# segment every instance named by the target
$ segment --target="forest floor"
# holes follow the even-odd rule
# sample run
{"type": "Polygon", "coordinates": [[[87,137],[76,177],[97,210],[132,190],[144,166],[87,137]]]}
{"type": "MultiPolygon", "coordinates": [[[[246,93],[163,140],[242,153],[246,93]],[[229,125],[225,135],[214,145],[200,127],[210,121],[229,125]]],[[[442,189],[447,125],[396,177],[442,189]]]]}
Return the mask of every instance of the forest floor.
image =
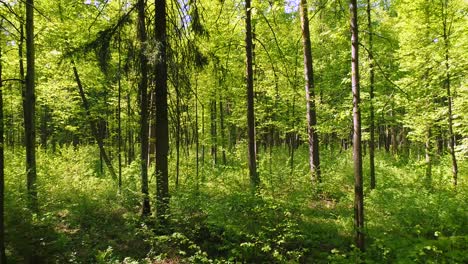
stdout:
{"type": "MultiPolygon", "coordinates": [[[[400,158],[379,151],[376,160],[377,189],[371,191],[368,187],[368,165],[364,163],[365,185],[366,252],[361,254],[353,245],[353,174],[351,152],[322,150],[323,183],[312,184],[308,175],[306,149],[300,147],[291,170],[289,155],[286,150],[274,150],[272,156],[260,154],[259,164],[262,187],[259,195],[252,195],[249,191],[247,164],[241,148],[228,156],[228,165],[213,165],[207,156],[197,176],[194,156],[182,160],[179,186],[174,187],[175,177],[171,177],[171,200],[169,220],[167,226],[159,226],[152,217],[143,221],[140,217],[139,171],[138,160],[123,168],[123,189],[119,193],[115,182],[100,172],[99,157],[94,147],[64,147],[54,153],[42,151],[38,152],[38,185],[40,212],[33,215],[27,208],[25,191],[24,154],[20,151],[6,153],[6,196],[5,200],[7,255],[11,263],[33,262],[38,263],[452,263],[468,263],[468,161],[461,161],[459,187],[452,188],[449,157],[441,157],[433,166],[431,179],[425,178],[425,164],[416,158],[400,158]]],[[[154,176],[150,180],[152,192],[156,189],[154,176]]],[[[175,168],[171,167],[171,175],[175,175],[175,168]]]]}

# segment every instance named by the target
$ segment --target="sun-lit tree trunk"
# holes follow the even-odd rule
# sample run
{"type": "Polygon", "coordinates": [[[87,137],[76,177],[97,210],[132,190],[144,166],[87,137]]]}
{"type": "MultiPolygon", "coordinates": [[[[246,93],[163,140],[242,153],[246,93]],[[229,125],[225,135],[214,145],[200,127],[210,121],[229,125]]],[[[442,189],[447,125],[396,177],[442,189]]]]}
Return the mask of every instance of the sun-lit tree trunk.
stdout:
{"type": "Polygon", "coordinates": [[[358,62],[359,54],[358,26],[357,11],[357,0],[351,0],[349,5],[350,9],[351,42],[351,63],[352,79],[351,77],[353,100],[353,122],[354,126],[353,139],[353,151],[354,169],[355,187],[354,210],[355,211],[354,222],[356,233],[355,241],[358,248],[363,251],[365,249],[364,238],[364,220],[363,187],[362,162],[361,139],[361,124],[360,101],[359,67],[359,60],[358,62]]]}
{"type": "Polygon", "coordinates": [[[369,42],[368,54],[369,64],[369,83],[370,109],[370,124],[369,129],[370,135],[369,144],[370,180],[370,188],[374,190],[376,186],[375,171],[375,130],[374,95],[374,85],[375,75],[374,71],[373,50],[373,33],[371,15],[371,5],[370,0],[367,0],[367,15],[369,42]]]}
{"type": "Polygon", "coordinates": [[[155,67],[155,87],[156,117],[155,123],[156,131],[156,167],[155,171],[157,184],[156,203],[156,207],[158,218],[164,221],[168,212],[169,200],[168,171],[168,161],[169,139],[168,123],[167,86],[167,55],[166,51],[167,47],[166,20],[166,0],[155,0],[155,40],[158,46],[158,56],[155,67]]]}
{"type": "Polygon", "coordinates": [[[316,127],[317,123],[315,97],[315,86],[313,72],[313,62],[311,46],[309,25],[307,4],[307,0],[301,0],[300,6],[302,33],[302,37],[304,57],[304,70],[305,82],[306,104],[307,113],[306,111],[308,133],[309,153],[309,164],[312,180],[319,182],[321,182],[319,151],[319,139],[316,127]]]}
{"type": "Polygon", "coordinates": [[[34,32],[34,0],[26,0],[26,56],[27,62],[25,86],[24,111],[25,134],[26,156],[26,167],[28,198],[32,210],[37,210],[37,194],[36,177],[37,179],[36,170],[36,156],[35,149],[36,145],[35,140],[36,136],[35,129],[35,55],[34,32]]]}
{"type": "MultiPolygon", "coordinates": [[[[0,260],[0,264],[6,264],[5,245],[5,239],[4,218],[4,169],[4,126],[3,103],[3,90],[2,67],[2,43],[0,40],[0,260]]],[[[2,39],[0,35],[0,39],[2,39]]]]}
{"type": "Polygon", "coordinates": [[[426,186],[429,187],[431,186],[432,178],[432,146],[431,139],[432,135],[430,126],[429,125],[427,132],[427,136],[425,144],[425,155],[426,169],[425,173],[426,181],[426,186]]]}
{"type": "Polygon", "coordinates": [[[443,34],[445,53],[445,66],[446,70],[445,75],[445,81],[444,83],[446,91],[447,99],[447,105],[448,109],[447,113],[448,117],[449,141],[450,152],[452,160],[452,175],[453,185],[457,187],[458,177],[458,167],[455,150],[455,146],[456,140],[455,135],[453,129],[453,116],[452,109],[453,99],[451,89],[451,78],[450,74],[449,53],[449,31],[447,23],[448,13],[448,0],[443,0],[442,4],[443,6],[442,10],[443,22],[443,34]]]}
{"type": "Polygon", "coordinates": [[[149,112],[148,105],[148,60],[145,54],[145,49],[147,40],[145,8],[145,0],[138,0],[138,37],[140,44],[139,56],[140,70],[141,75],[139,81],[140,105],[140,152],[141,182],[142,204],[142,215],[145,216],[149,215],[151,210],[149,198],[148,175],[148,150],[149,146],[148,141],[148,116],[149,112]]]}
{"type": "Polygon", "coordinates": [[[253,69],[253,44],[252,35],[251,12],[251,0],[246,0],[245,3],[246,16],[245,20],[246,32],[245,43],[246,41],[246,70],[247,92],[247,110],[248,132],[248,147],[249,171],[251,186],[253,190],[257,189],[260,183],[260,179],[257,170],[257,156],[256,145],[255,126],[254,103],[253,69]]]}

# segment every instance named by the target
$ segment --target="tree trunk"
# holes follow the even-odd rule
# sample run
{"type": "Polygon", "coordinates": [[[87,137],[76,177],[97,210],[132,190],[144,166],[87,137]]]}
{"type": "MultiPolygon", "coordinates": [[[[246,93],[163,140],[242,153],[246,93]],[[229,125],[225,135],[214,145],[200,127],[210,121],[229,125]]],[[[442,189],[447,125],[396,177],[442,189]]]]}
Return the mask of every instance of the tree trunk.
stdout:
{"type": "Polygon", "coordinates": [[[248,130],[248,145],[249,171],[251,187],[254,192],[259,186],[260,184],[260,179],[257,170],[257,156],[256,147],[255,126],[254,103],[253,69],[253,45],[252,36],[251,13],[251,0],[245,0],[246,19],[245,23],[246,29],[246,35],[245,39],[246,45],[246,69],[247,91],[247,108],[248,130]]]}
{"type": "Polygon", "coordinates": [[[212,99],[210,105],[210,125],[211,145],[211,152],[213,164],[213,166],[217,164],[217,128],[216,115],[217,117],[216,108],[216,99],[212,99]]]}
{"type": "Polygon", "coordinates": [[[34,4],[33,0],[26,0],[26,55],[27,61],[25,94],[24,103],[24,111],[26,153],[26,166],[28,197],[32,211],[37,211],[38,207],[37,202],[36,169],[35,140],[36,133],[35,132],[35,55],[34,32],[34,4]]]}
{"type": "Polygon", "coordinates": [[[425,152],[426,170],[425,175],[426,179],[425,182],[427,188],[429,188],[431,187],[432,177],[432,151],[431,136],[432,138],[431,128],[429,127],[427,132],[427,136],[425,144],[425,152]]]}
{"type": "Polygon", "coordinates": [[[357,0],[351,0],[349,5],[350,9],[351,41],[352,45],[351,50],[352,85],[353,101],[353,121],[354,125],[353,142],[354,178],[355,176],[355,189],[354,208],[355,214],[354,221],[356,232],[356,236],[355,238],[357,247],[363,252],[365,248],[364,239],[364,215],[363,192],[362,160],[361,145],[361,124],[360,101],[359,72],[358,51],[359,46],[358,33],[357,8],[357,0]]]}
{"type": "Polygon", "coordinates": [[[225,148],[226,150],[225,135],[224,114],[223,99],[221,95],[220,97],[219,107],[220,115],[220,131],[221,141],[222,155],[223,165],[226,165],[227,161],[226,154],[225,148]]]}
{"type": "Polygon", "coordinates": [[[445,85],[447,97],[448,115],[449,140],[450,152],[452,160],[452,165],[453,185],[457,187],[458,177],[458,168],[455,150],[456,138],[453,129],[453,121],[452,110],[453,98],[451,92],[450,72],[449,55],[449,42],[448,35],[449,33],[447,27],[447,22],[448,10],[447,12],[448,4],[448,0],[444,0],[443,5],[443,33],[445,52],[445,60],[446,76],[445,85]]]}
{"type": "Polygon", "coordinates": [[[370,0],[367,0],[367,17],[369,36],[369,51],[368,55],[369,63],[370,87],[369,91],[370,95],[370,125],[369,129],[370,135],[369,144],[370,178],[370,188],[374,190],[376,186],[375,171],[375,123],[374,118],[375,120],[374,111],[374,82],[375,76],[374,72],[373,49],[373,35],[371,15],[371,5],[370,0]]]}
{"type": "Polygon", "coordinates": [[[72,60],[72,66],[76,82],[79,89],[79,93],[82,100],[83,106],[90,123],[91,131],[98,145],[100,152],[102,158],[106,164],[113,179],[117,181],[117,176],[113,167],[110,159],[105,150],[104,146],[103,139],[100,134],[96,123],[92,118],[88,102],[86,97],[84,91],[75,63],[72,60]]]}
{"type": "MultiPolygon", "coordinates": [[[[2,67],[2,47],[0,44],[0,264],[6,264],[5,245],[5,240],[4,217],[4,196],[5,198],[4,191],[4,127],[3,104],[3,90],[2,67]]],[[[0,38],[1,41],[1,35],[0,38]]]]}
{"type": "Polygon", "coordinates": [[[313,64],[311,46],[309,25],[307,4],[307,0],[301,0],[300,6],[302,33],[302,37],[304,57],[305,92],[306,94],[306,106],[307,110],[306,115],[307,119],[307,123],[309,150],[309,162],[311,177],[313,181],[321,182],[319,152],[319,140],[316,128],[317,122],[315,100],[315,86],[313,72],[313,64]]]}
{"type": "Polygon", "coordinates": [[[139,82],[140,104],[140,155],[141,179],[142,205],[142,216],[146,216],[149,215],[151,210],[149,198],[148,175],[148,131],[148,115],[149,111],[148,106],[148,60],[145,54],[146,50],[147,35],[145,21],[145,0],[138,0],[138,36],[140,44],[139,57],[141,76],[139,82]]]}
{"type": "Polygon", "coordinates": [[[156,118],[155,122],[156,130],[156,167],[155,172],[157,181],[156,208],[159,220],[164,221],[168,212],[169,202],[168,171],[168,160],[169,138],[168,127],[167,84],[167,57],[166,50],[167,46],[166,23],[166,0],[155,0],[155,40],[159,47],[158,59],[155,66],[155,82],[156,118]]]}

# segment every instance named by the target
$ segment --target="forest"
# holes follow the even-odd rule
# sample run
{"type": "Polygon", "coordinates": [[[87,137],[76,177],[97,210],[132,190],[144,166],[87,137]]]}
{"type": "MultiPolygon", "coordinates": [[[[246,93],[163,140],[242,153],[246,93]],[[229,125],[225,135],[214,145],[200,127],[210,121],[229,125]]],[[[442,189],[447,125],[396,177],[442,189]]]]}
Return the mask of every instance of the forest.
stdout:
{"type": "Polygon", "coordinates": [[[0,264],[9,263],[364,263],[468,263],[468,2],[464,0],[15,0],[0,0],[0,264]]]}

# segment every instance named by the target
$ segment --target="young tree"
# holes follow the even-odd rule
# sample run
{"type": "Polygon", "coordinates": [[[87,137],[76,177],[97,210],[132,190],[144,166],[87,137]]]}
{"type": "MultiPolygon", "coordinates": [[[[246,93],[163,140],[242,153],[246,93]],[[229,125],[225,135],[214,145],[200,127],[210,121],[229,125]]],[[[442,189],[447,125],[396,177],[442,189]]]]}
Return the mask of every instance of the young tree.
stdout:
{"type": "Polygon", "coordinates": [[[357,247],[361,250],[364,250],[364,215],[363,192],[362,160],[361,141],[361,124],[360,101],[359,69],[359,44],[358,35],[357,0],[351,0],[349,5],[350,11],[351,43],[351,67],[352,79],[351,77],[353,100],[353,149],[354,170],[355,186],[354,211],[354,223],[356,231],[356,235],[355,239],[357,247]]]}
{"type": "Polygon", "coordinates": [[[5,245],[5,240],[4,219],[4,160],[4,127],[3,104],[3,90],[2,67],[2,45],[0,40],[0,264],[6,264],[5,245]]]}
{"type": "Polygon", "coordinates": [[[145,216],[150,214],[149,188],[148,187],[148,146],[149,148],[148,139],[148,93],[147,89],[148,83],[148,60],[145,54],[145,50],[147,39],[147,35],[145,23],[145,0],[138,0],[138,37],[140,44],[139,57],[140,69],[141,75],[139,81],[140,105],[140,134],[141,174],[141,191],[143,196],[142,205],[142,215],[145,216]]]}
{"type": "Polygon", "coordinates": [[[370,0],[367,0],[367,19],[368,25],[369,45],[368,49],[369,69],[369,90],[370,110],[369,108],[370,116],[370,123],[369,130],[370,134],[369,143],[370,181],[370,188],[374,190],[376,186],[375,173],[375,128],[374,105],[374,82],[375,78],[373,56],[373,36],[371,14],[371,5],[370,0]]]}
{"type": "Polygon", "coordinates": [[[166,18],[166,0],[155,0],[155,39],[157,46],[158,55],[155,64],[155,86],[156,114],[155,118],[156,136],[156,167],[155,171],[157,182],[157,188],[156,207],[158,218],[163,221],[168,211],[169,201],[168,172],[168,159],[169,141],[168,118],[168,111],[167,96],[168,92],[167,81],[167,55],[166,51],[167,47],[166,18]]]}
{"type": "Polygon", "coordinates": [[[252,35],[251,12],[252,11],[251,4],[251,0],[246,0],[245,2],[246,18],[245,22],[246,32],[245,40],[246,46],[246,70],[247,92],[247,110],[248,132],[248,147],[249,171],[251,186],[254,190],[258,187],[260,183],[260,179],[257,170],[257,156],[256,147],[255,124],[254,106],[253,75],[253,44],[252,35]]]}
{"type": "Polygon", "coordinates": [[[302,33],[302,37],[304,57],[304,70],[305,82],[306,104],[307,129],[308,131],[309,155],[309,162],[312,179],[321,182],[320,171],[319,146],[319,140],[316,128],[317,122],[315,100],[315,88],[313,68],[313,61],[311,47],[308,13],[307,4],[307,0],[301,0],[300,6],[302,33]]]}
{"type": "Polygon", "coordinates": [[[26,57],[27,61],[25,94],[24,103],[24,114],[26,155],[26,167],[28,196],[30,204],[32,210],[37,210],[37,198],[36,175],[35,135],[35,56],[34,33],[34,0],[26,0],[26,57]]]}

